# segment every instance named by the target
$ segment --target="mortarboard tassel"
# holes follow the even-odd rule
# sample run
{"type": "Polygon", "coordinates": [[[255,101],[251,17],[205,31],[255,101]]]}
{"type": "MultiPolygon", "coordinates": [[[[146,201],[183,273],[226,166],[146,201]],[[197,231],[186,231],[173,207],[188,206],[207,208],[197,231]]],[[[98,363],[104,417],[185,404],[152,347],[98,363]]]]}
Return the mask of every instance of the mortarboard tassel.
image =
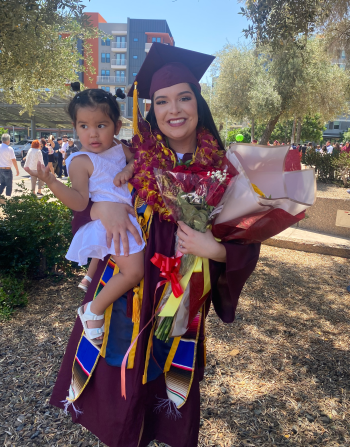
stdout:
{"type": "Polygon", "coordinates": [[[140,141],[143,141],[143,139],[138,126],[138,110],[139,112],[138,105],[138,96],[137,81],[134,82],[133,101],[133,129],[134,135],[138,135],[140,139],[140,141]]]}

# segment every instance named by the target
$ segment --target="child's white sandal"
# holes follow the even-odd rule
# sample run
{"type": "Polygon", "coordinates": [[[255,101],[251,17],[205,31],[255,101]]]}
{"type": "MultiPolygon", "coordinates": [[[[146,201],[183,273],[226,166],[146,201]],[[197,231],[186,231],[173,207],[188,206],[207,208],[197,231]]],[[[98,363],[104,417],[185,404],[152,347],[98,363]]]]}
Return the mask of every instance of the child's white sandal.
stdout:
{"type": "MultiPolygon", "coordinates": [[[[88,288],[88,286],[87,286],[81,282],[80,282],[78,286],[78,288],[80,288],[86,292],[87,292],[88,288]]],[[[90,284],[92,280],[92,278],[87,275],[85,275],[83,279],[86,279],[90,284]]]]}
{"type": "Polygon", "coordinates": [[[86,322],[89,321],[100,320],[104,319],[104,315],[97,315],[90,311],[91,303],[90,301],[87,305],[85,312],[84,311],[84,305],[79,308],[77,312],[79,316],[83,326],[86,338],[93,343],[99,345],[103,343],[103,339],[96,340],[96,338],[101,336],[104,332],[104,325],[100,328],[88,328],[86,322]]]}

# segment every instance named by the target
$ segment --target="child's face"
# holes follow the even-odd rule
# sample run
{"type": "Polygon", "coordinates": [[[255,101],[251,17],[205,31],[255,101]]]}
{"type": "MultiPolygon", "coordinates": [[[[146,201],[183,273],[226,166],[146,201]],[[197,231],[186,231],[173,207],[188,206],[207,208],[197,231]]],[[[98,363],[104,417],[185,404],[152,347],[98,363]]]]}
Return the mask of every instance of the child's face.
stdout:
{"type": "Polygon", "coordinates": [[[119,120],[117,124],[115,124],[108,115],[103,112],[99,107],[94,108],[88,107],[82,107],[77,110],[76,130],[83,148],[87,151],[95,153],[100,153],[107,150],[113,146],[113,138],[115,134],[118,134],[122,123],[119,120]]]}

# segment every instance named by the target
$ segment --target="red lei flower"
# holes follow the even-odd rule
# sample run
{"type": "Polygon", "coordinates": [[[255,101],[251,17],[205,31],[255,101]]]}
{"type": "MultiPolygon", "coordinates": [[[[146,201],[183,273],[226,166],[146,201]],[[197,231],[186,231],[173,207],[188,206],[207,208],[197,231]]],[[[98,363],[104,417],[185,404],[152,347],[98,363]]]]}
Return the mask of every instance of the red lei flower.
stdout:
{"type": "MultiPolygon", "coordinates": [[[[147,204],[151,206],[154,212],[158,212],[160,220],[173,221],[171,213],[166,207],[160,194],[154,174],[154,169],[160,169],[169,171],[176,170],[176,158],[172,151],[166,147],[166,139],[160,131],[151,131],[146,128],[147,122],[142,130],[143,143],[136,134],[132,140],[132,151],[135,155],[135,166],[134,175],[130,182],[136,189],[140,198],[144,200],[147,204]]],[[[221,149],[218,143],[209,131],[201,127],[197,132],[197,149],[192,162],[191,170],[197,166],[199,171],[206,167],[218,168],[221,166],[225,151],[221,149]]]]}

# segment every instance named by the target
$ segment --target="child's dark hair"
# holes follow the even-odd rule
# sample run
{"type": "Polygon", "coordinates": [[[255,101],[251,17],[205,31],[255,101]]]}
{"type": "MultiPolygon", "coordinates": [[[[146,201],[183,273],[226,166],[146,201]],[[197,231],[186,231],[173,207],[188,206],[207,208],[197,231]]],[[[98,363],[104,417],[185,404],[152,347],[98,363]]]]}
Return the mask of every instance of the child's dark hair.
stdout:
{"type": "Polygon", "coordinates": [[[117,101],[117,98],[125,99],[125,95],[121,89],[117,89],[115,95],[112,94],[101,89],[87,89],[80,92],[80,82],[75,82],[71,84],[72,90],[77,92],[73,99],[70,102],[68,106],[68,112],[75,126],[76,123],[78,109],[82,107],[100,107],[111,119],[115,124],[119,119],[121,114],[119,105],[117,101]]]}

